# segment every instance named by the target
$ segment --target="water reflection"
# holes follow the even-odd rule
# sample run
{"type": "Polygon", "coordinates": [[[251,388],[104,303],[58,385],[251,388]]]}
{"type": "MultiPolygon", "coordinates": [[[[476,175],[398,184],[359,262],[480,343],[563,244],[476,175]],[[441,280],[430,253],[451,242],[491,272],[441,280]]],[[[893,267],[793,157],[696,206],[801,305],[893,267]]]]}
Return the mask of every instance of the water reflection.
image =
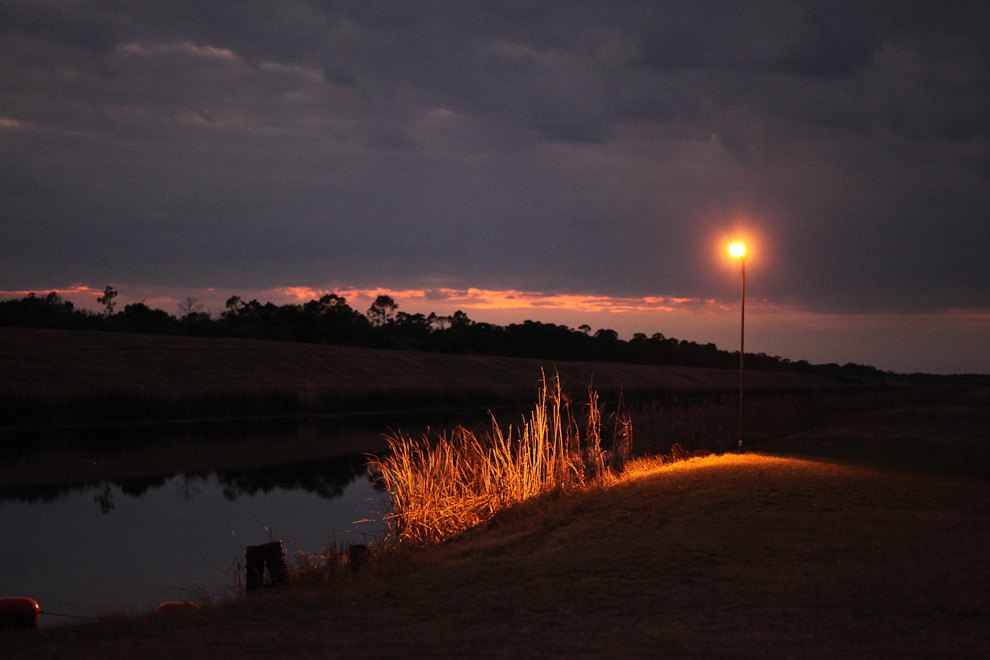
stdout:
{"type": "Polygon", "coordinates": [[[118,480],[105,480],[95,484],[75,484],[0,490],[0,501],[8,500],[30,504],[52,502],[71,494],[96,489],[92,499],[106,515],[115,509],[115,498],[118,494],[139,499],[151,490],[162,488],[170,480],[180,479],[187,498],[192,497],[197,489],[209,481],[219,486],[225,499],[235,501],[242,497],[270,493],[276,490],[303,491],[328,500],[339,498],[346,488],[358,478],[367,476],[367,455],[352,455],[321,460],[300,461],[288,464],[247,469],[188,472],[177,475],[118,480]]]}
{"type": "MultiPolygon", "coordinates": [[[[380,452],[388,448],[383,433],[396,428],[416,437],[430,426],[436,431],[462,422],[488,419],[482,411],[444,417],[439,427],[437,415],[353,418],[349,420],[298,419],[70,430],[5,435],[3,460],[37,482],[76,479],[75,483],[14,488],[0,484],[0,524],[5,540],[0,546],[0,585],[5,593],[34,597],[45,611],[79,615],[150,611],[163,600],[216,600],[237,590],[246,546],[283,539],[289,553],[317,554],[330,545],[372,542],[388,535],[389,495],[375,486],[367,471],[367,452],[380,452]],[[118,474],[149,474],[143,478],[120,478],[118,474]],[[229,467],[233,465],[262,465],[266,467],[229,467]]],[[[42,626],[59,623],[42,617],[42,626]]]]}
{"type": "Polygon", "coordinates": [[[359,476],[367,475],[367,458],[363,456],[347,456],[319,462],[311,461],[245,471],[217,471],[217,478],[223,486],[224,496],[230,500],[234,500],[243,495],[253,495],[270,492],[276,488],[288,490],[303,490],[327,499],[334,499],[340,496],[346,487],[359,476]]]}
{"type": "MultiPolygon", "coordinates": [[[[289,556],[318,554],[331,544],[370,543],[387,535],[388,495],[371,484],[363,455],[254,469],[196,473],[136,480],[105,481],[95,485],[9,491],[0,502],[0,520],[6,541],[0,545],[0,584],[5,594],[26,595],[38,601],[46,612],[88,616],[117,612],[146,612],[165,600],[217,600],[237,592],[241,579],[245,546],[283,539],[289,556]]],[[[65,622],[42,616],[43,627],[65,622]]]]}
{"type": "Polygon", "coordinates": [[[96,484],[118,486],[123,492],[138,496],[178,473],[191,478],[216,472],[223,479],[230,479],[232,496],[283,486],[299,487],[332,496],[348,483],[352,472],[360,473],[363,454],[388,451],[388,436],[395,430],[416,437],[430,430],[436,434],[464,423],[488,423],[486,411],[435,412],[422,411],[416,414],[358,415],[348,417],[202,421],[182,423],[3,431],[0,465],[13,483],[0,483],[0,499],[43,503],[96,484]],[[18,489],[21,474],[37,486],[18,489]],[[137,479],[120,477],[132,474],[147,475],[137,479]],[[278,467],[248,468],[243,466],[273,466],[278,467]]]}

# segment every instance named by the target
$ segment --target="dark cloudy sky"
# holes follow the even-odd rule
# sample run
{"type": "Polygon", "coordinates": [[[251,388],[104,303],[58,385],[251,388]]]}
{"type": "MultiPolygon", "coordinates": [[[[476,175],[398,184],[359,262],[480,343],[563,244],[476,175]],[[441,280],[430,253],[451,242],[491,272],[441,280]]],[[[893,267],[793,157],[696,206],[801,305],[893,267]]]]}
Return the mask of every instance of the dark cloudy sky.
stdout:
{"type": "Polygon", "coordinates": [[[990,4],[981,0],[898,1],[420,0],[406,2],[273,0],[98,1],[0,0],[0,288],[8,298],[26,291],[63,290],[86,306],[107,283],[115,285],[123,303],[147,300],[175,313],[175,302],[192,294],[218,313],[228,295],[283,302],[326,291],[347,291],[353,307],[364,312],[374,291],[394,292],[402,310],[444,312],[456,306],[478,321],[538,320],[671,336],[733,348],[738,332],[738,265],[723,255],[728,237],[745,236],[753,246],[747,266],[747,349],[816,362],[858,362],[898,371],[990,372],[990,4]]]}

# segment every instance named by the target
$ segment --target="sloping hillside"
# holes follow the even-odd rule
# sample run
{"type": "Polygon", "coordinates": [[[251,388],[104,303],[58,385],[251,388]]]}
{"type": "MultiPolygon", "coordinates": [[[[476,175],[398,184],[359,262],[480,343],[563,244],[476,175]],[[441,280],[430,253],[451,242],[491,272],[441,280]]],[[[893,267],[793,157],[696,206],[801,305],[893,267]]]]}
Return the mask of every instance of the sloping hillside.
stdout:
{"type": "MultiPolygon", "coordinates": [[[[414,400],[431,396],[463,397],[467,393],[484,406],[486,398],[530,400],[545,368],[551,374],[555,369],[570,389],[584,389],[591,381],[599,391],[621,386],[627,391],[733,391],[739,384],[736,370],[580,362],[563,362],[505,357],[456,355],[250,340],[193,338],[116,333],[0,328],[0,397],[10,406],[58,404],[64,412],[76,401],[98,405],[99,397],[115,396],[117,401],[153,398],[161,401],[196,398],[275,397],[278,406],[294,400],[304,409],[328,405],[329,400],[353,402],[370,393],[385,393],[414,400]]],[[[746,388],[763,389],[817,388],[830,385],[819,377],[763,372],[747,372],[746,388]]]]}
{"type": "MultiPolygon", "coordinates": [[[[292,390],[397,388],[420,389],[484,388],[499,391],[532,391],[540,377],[540,368],[557,369],[565,382],[582,383],[592,378],[603,386],[617,382],[628,388],[699,389],[731,389],[739,384],[736,370],[622,364],[597,362],[564,362],[491,356],[456,355],[251,340],[191,338],[133,334],[0,328],[0,387],[8,391],[78,393],[111,388],[133,388],[156,392],[183,391],[193,388],[214,391],[239,391],[263,388],[292,390]]],[[[768,372],[747,372],[746,385],[758,388],[816,387],[826,383],[821,378],[768,372]]]]}

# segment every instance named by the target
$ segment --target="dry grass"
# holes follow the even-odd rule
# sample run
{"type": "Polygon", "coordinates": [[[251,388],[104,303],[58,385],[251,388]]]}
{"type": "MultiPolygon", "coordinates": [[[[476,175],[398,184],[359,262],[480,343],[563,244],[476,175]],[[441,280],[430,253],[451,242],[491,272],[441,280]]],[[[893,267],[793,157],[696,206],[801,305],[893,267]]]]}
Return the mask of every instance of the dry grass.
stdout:
{"type": "Polygon", "coordinates": [[[583,485],[591,479],[606,480],[614,476],[628,458],[632,439],[632,430],[628,415],[620,408],[603,428],[597,394],[589,388],[589,400],[584,406],[584,424],[580,424],[571,402],[562,392],[559,374],[548,379],[544,373],[536,404],[528,419],[514,431],[510,425],[504,432],[493,419],[490,432],[481,436],[461,426],[435,441],[426,436],[418,439],[398,434],[390,438],[390,452],[378,463],[383,480],[392,497],[392,519],[398,542],[426,543],[435,542],[463,532],[490,519],[501,509],[554,490],[583,485]]]}

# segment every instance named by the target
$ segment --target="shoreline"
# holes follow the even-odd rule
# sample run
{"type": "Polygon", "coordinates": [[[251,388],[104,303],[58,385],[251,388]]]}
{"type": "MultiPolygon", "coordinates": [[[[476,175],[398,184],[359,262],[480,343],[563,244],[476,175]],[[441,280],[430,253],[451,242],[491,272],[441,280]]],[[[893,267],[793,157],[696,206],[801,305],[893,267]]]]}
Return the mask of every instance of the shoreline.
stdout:
{"type": "Polygon", "coordinates": [[[492,523],[446,543],[396,554],[394,560],[331,584],[294,587],[188,613],[118,619],[0,636],[11,658],[174,658],[243,658],[246,650],[300,659],[314,658],[597,657],[706,657],[765,658],[983,657],[990,646],[990,612],[984,600],[990,583],[990,480],[941,474],[939,466],[902,441],[922,435],[949,451],[962,451],[972,438],[958,427],[982,433],[990,423],[990,412],[984,406],[936,406],[923,409],[924,429],[913,419],[866,415],[860,420],[776,443],[772,452],[709,457],[660,466],[643,461],[610,487],[530,501],[500,513],[492,523]],[[913,464],[912,470],[863,465],[858,458],[801,457],[843,438],[869,456],[869,442],[913,464]]]}

